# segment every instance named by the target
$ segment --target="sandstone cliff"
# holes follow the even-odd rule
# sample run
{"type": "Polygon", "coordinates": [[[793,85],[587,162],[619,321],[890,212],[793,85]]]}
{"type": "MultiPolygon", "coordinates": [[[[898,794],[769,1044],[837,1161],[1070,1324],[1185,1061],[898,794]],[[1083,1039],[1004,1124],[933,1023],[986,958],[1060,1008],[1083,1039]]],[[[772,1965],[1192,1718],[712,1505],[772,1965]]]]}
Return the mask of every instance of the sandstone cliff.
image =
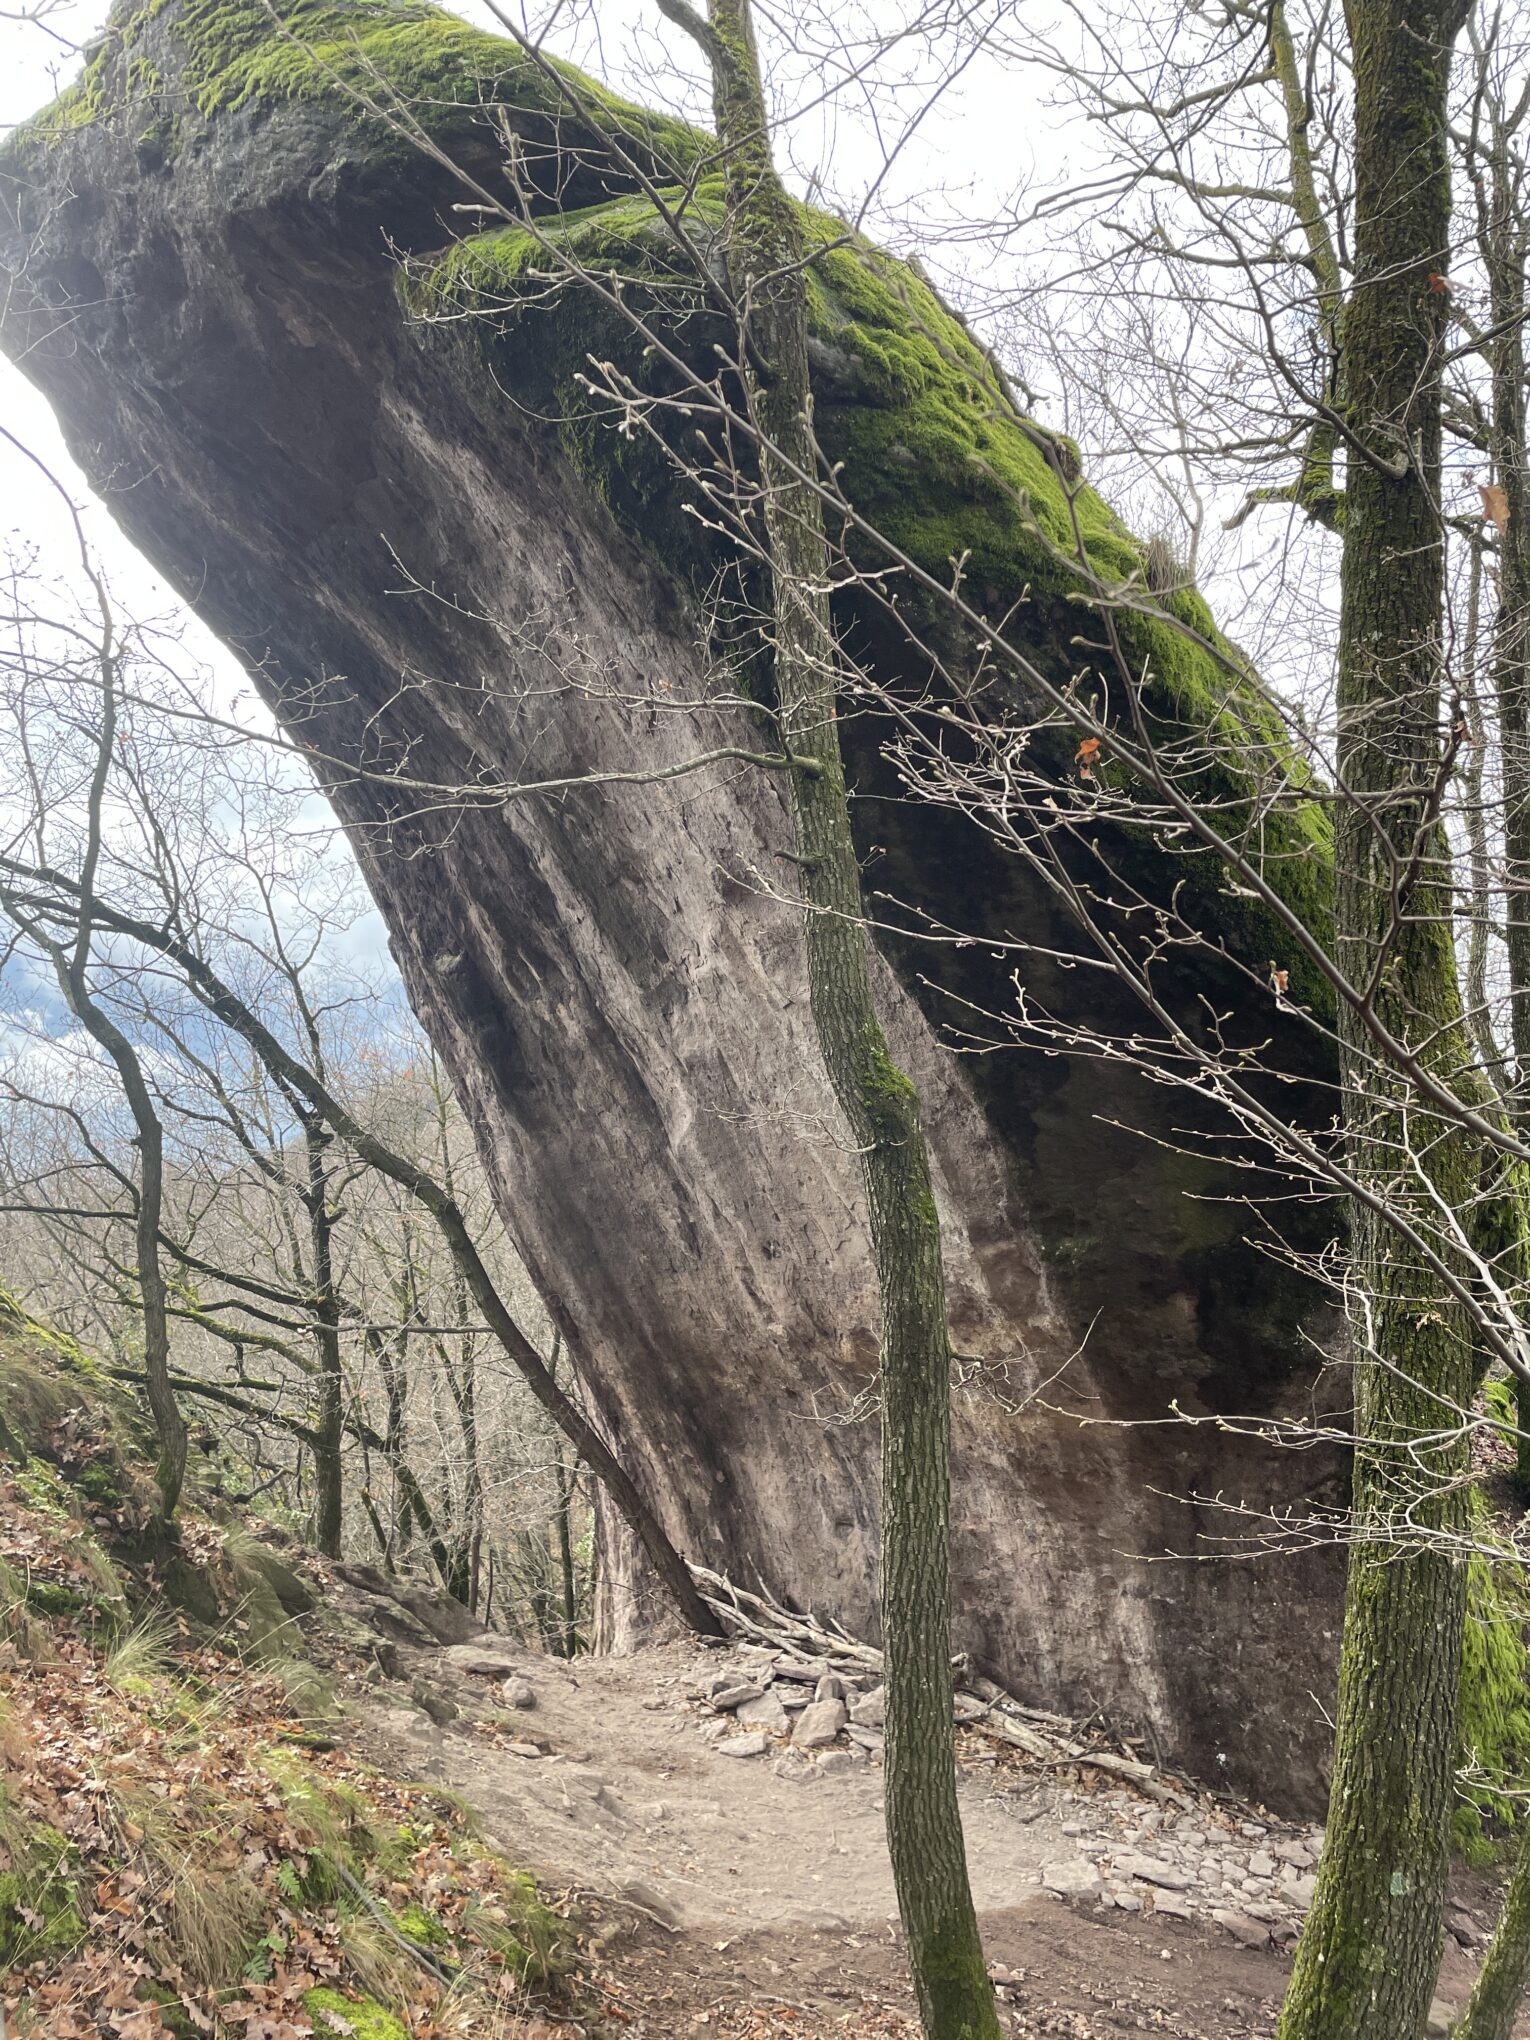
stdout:
{"type": "MultiPolygon", "coordinates": [[[[556,278],[556,246],[626,282],[680,350],[704,359],[714,339],[692,278],[670,271],[634,173],[662,184],[704,163],[705,138],[578,84],[577,101],[510,47],[417,4],[300,5],[280,31],[258,0],[165,0],[118,17],[81,83],[11,145],[0,168],[0,259],[9,273],[3,344],[54,402],[74,449],[123,526],[242,660],[278,716],[314,753],[381,906],[413,1000],[455,1077],[491,1168],[505,1222],[566,1333],[594,1405],[684,1550],[871,1632],[875,1605],[875,1421],[846,1421],[874,1376],[875,1304],[855,1179],[816,1060],[788,873],[789,821],[771,775],[731,762],[676,779],[504,801],[497,783],[667,769],[709,748],[759,748],[759,717],[718,699],[703,611],[730,568],[651,437],[622,437],[587,386],[588,357],[616,358],[650,395],[673,394],[611,307],[556,278]],[[543,224],[460,241],[462,186],[354,95],[399,91],[437,143],[495,193],[506,192],[493,108],[516,138],[543,224]],[[477,784],[483,797],[443,804],[419,788],[477,784]]],[[[1300,1408],[1336,1327],[1323,1301],[1248,1243],[1249,1219],[1211,1168],[1174,1149],[1191,1107],[1114,1064],[1012,1048],[954,1058],[941,1031],[971,1008],[1010,1010],[1014,959],[884,934],[878,946],[890,1035],[923,1089],[948,1229],[953,1330],[971,1377],[956,1401],[955,1575],[958,1642],[1026,1697],[1143,1726],[1165,1756],[1293,1803],[1313,1804],[1337,1601],[1333,1555],[1207,1564],[1243,1526],[1182,1496],[1280,1506],[1315,1469],[1210,1429],[1082,1427],[1075,1421],[1300,1408]]],[[[850,239],[824,255],[813,282],[819,430],[851,497],[935,573],[955,555],[1049,673],[1072,671],[1079,612],[1046,539],[1066,533],[1064,498],[1033,435],[991,411],[968,338],[915,275],[850,239]]],[[[1078,937],[1031,877],[958,816],[899,799],[875,716],[846,722],[869,887],[936,923],[1067,953],[1078,937]]],[[[1240,751],[1269,744],[1260,714],[1187,644],[1148,624],[1157,717],[1213,732],[1235,804],[1240,751]]],[[[1203,861],[1118,843],[1146,890],[1188,885],[1216,939],[1262,970],[1275,938],[1203,861]]],[[[1137,1012],[1109,983],[1029,955],[1022,968],[1035,1005],[1127,1031],[1137,1012]]],[[[841,605],[856,651],[891,685],[931,678],[881,601],[863,591],[841,605]]],[[[1323,885],[1322,827],[1298,810],[1274,832],[1271,870],[1312,910],[1323,885]]],[[[1170,995],[1210,994],[1241,1039],[1265,1041],[1279,1018],[1208,950],[1203,977],[1170,995]]],[[[1086,539],[1101,571],[1130,572],[1139,549],[1090,495],[1086,539]]],[[[1327,1113],[1302,1087],[1328,1070],[1296,1034],[1279,1040],[1292,1112],[1327,1113]]],[[[958,664],[973,647],[916,605],[915,626],[958,664]]],[[[617,1640],[643,1619],[642,1595],[615,1584],[610,1613],[617,1640]]]]}

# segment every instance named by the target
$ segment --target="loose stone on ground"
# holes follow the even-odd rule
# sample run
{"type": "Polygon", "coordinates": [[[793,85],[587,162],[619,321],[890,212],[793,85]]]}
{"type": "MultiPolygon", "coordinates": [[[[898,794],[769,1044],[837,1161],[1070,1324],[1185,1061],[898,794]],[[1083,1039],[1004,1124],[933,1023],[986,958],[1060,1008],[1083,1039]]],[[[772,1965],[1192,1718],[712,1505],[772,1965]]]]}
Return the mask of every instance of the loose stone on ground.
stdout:
{"type": "MultiPolygon", "coordinates": [[[[1070,1745],[1068,1724],[1047,1722],[1050,1744],[1001,1711],[1004,1696],[978,1682],[984,1698],[958,1693],[952,1707],[967,1792],[986,1774],[993,1803],[1008,1810],[1019,1834],[1049,1823],[1066,1850],[1016,1875],[1060,1902],[1110,1908],[1142,1917],[1210,1921],[1247,1948],[1291,1945],[1313,1897],[1320,1830],[1285,1831],[1266,1819],[1239,1819],[1208,1798],[1174,1795],[1148,1804],[1130,1781],[1114,1786],[1088,1761],[1094,1752],[1086,1740],[1070,1745]],[[1070,1775],[1068,1761],[1076,1749],[1079,1771],[1070,1775]],[[1081,1791],[1073,1778],[1089,1779],[1091,1788],[1081,1791]]],[[[740,1649],[691,1689],[691,1711],[705,1716],[700,1730],[722,1755],[753,1759],[775,1752],[774,1773],[801,1787],[817,1779],[849,1778],[883,1761],[886,1692],[879,1677],[757,1646],[740,1649]]],[[[1117,1771],[1153,1776],[1122,1744],[1117,1771]]],[[[1452,1931],[1464,1947],[1474,1927],[1464,1918],[1452,1931]]],[[[1033,1842],[1020,1856],[1037,1863],[1033,1842]]]]}

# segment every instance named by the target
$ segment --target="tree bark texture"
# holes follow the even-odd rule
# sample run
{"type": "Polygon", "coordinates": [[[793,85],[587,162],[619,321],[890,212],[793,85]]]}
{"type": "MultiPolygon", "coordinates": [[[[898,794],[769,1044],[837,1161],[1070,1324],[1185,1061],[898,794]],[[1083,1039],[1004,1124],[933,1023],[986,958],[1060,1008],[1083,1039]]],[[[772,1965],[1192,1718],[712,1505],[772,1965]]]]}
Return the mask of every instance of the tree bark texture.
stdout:
{"type": "Polygon", "coordinates": [[[1519,2012],[1530,1977],[1530,1822],[1524,1822],[1495,1932],[1464,2013],[1452,2029],[1452,2040],[1512,2040],[1519,2012]]]}
{"type": "Polygon", "coordinates": [[[872,983],[859,869],[837,727],[838,656],[829,613],[829,558],[819,501],[800,477],[816,472],[806,321],[806,243],[798,211],[775,171],[748,0],[709,0],[716,129],[726,162],[727,204],[723,241],[736,300],[747,398],[758,432],[758,473],[771,595],[769,629],[781,740],[789,758],[796,861],[803,900],[812,1017],[824,1064],[862,1170],[880,1309],[882,1631],[887,1694],[884,1806],[894,1877],[920,2015],[929,2040],[998,2040],[999,2027],[967,1874],[951,1729],[950,1458],[950,1356],[940,1223],[915,1086],[890,1055],[872,983]]]}
{"type": "MultiPolygon", "coordinates": [[[[1377,1015],[1449,1081],[1470,1065],[1456,984],[1448,861],[1438,821],[1444,551],[1439,515],[1439,368],[1446,298],[1439,286],[1450,234],[1445,97],[1456,15],[1433,0],[1351,0],[1347,10],[1355,78],[1355,276],[1342,327],[1347,424],[1374,458],[1349,451],[1340,619],[1336,928],[1339,965],[1371,990],[1377,1015]]],[[[1300,1944],[1279,2031],[1282,2040],[1418,2040],[1438,1971],[1456,1751],[1456,1706],[1465,1600],[1464,1562],[1420,1547],[1413,1532],[1465,1530],[1468,1460],[1455,1413],[1469,1406],[1474,1382],[1470,1330],[1433,1275],[1383,1223],[1358,1204],[1351,1217],[1352,1317],[1356,1342],[1356,1529],[1346,1597],[1332,1794],[1315,1898],[1300,1944]]],[[[1378,1066],[1364,1020],[1346,1007],[1341,1017],[1345,1135],[1351,1166],[1366,1184],[1413,1211],[1432,1234],[1430,1184],[1453,1211],[1467,1212],[1476,1189],[1475,1145],[1410,1102],[1407,1077],[1378,1066]]]]}

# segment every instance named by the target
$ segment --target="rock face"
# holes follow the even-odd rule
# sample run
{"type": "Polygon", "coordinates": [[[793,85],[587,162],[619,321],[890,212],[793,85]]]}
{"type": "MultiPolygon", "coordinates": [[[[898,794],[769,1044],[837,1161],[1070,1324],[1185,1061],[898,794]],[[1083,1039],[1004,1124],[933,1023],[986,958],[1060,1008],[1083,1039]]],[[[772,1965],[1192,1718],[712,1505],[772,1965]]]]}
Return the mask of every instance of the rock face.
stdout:
{"type": "MultiPolygon", "coordinates": [[[[856,1175],[817,1063],[790,880],[790,826],[775,778],[736,761],[655,779],[703,751],[762,748],[762,718],[719,699],[699,620],[711,560],[658,451],[615,434],[578,379],[593,348],[644,358],[588,294],[550,285],[543,243],[507,232],[450,252],[462,187],[359,110],[343,84],[368,65],[426,101],[432,131],[491,189],[506,190],[482,102],[507,108],[528,178],[575,219],[544,214],[547,247],[602,232],[607,261],[631,261],[652,224],[610,151],[511,48],[418,7],[361,4],[302,13],[319,58],[278,36],[259,0],[173,0],[118,19],[82,85],[11,146],[0,169],[7,348],[52,400],[77,455],[128,532],[235,652],[325,781],[381,906],[413,1001],[450,1067],[492,1172],[505,1223],[563,1328],[593,1403],[682,1550],[875,1635],[876,1307],[856,1175]],[[651,777],[509,800],[502,786],[604,773],[651,777]]],[[[1118,1421],[1299,1406],[1335,1329],[1320,1300],[1246,1243],[1247,1219],[1211,1166],[1177,1150],[1205,1112],[1110,1062],[1044,1055],[1022,1041],[981,1058],[950,1055],[942,1028],[1014,1004],[1005,936],[1066,950],[1078,939],[1030,876],[957,815],[899,799],[873,719],[846,723],[870,888],[989,943],[957,951],[884,935],[877,962],[892,1044],[922,1088],[947,1230],[953,1336],[965,1362],[954,1413],[956,1642],[1024,1699],[1143,1726],[1165,1757],[1293,1805],[1313,1805],[1338,1601],[1331,1556],[1208,1565],[1245,1523],[1180,1498],[1230,1495],[1261,1511],[1335,1472],[1200,1428],[1117,1428],[1118,1421]]],[[[973,374],[962,330],[899,265],[854,247],[825,257],[814,297],[820,428],[849,488],[934,572],[965,549],[986,603],[1028,602],[1017,625],[1039,665],[1064,672],[1078,616],[1027,534],[1026,514],[1058,519],[1060,493],[1031,436],[938,382],[973,374]]],[[[1129,1031],[1138,1010],[1108,983],[1032,954],[1018,960],[1035,1006],[1129,1031]]],[[[1139,848],[1144,885],[1199,884],[1222,938],[1263,971],[1272,937],[1188,858],[1164,872],[1139,848]]],[[[703,142],[675,124],[599,101],[644,174],[698,159],[703,142]]],[[[1249,1041],[1281,1026],[1251,980],[1207,962],[1205,980],[1166,989],[1188,1007],[1203,989],[1249,1041]]],[[[882,674],[930,678],[864,594],[841,619],[882,674]]],[[[607,1634],[619,1644],[652,1615],[650,1591],[614,1537],[607,1634]]],[[[1132,542],[1088,496],[1095,561],[1130,570],[1132,542]]],[[[1195,715],[1196,677],[1170,644],[1165,714],[1195,715]]],[[[1317,839],[1287,844],[1290,883],[1314,884],[1317,839]]],[[[1035,741],[1064,777],[1074,738],[1055,729],[1035,741]]],[[[1297,1077],[1325,1074],[1295,1038],[1278,1048],[1297,1077]]],[[[947,663],[973,653],[947,631],[947,663]]]]}

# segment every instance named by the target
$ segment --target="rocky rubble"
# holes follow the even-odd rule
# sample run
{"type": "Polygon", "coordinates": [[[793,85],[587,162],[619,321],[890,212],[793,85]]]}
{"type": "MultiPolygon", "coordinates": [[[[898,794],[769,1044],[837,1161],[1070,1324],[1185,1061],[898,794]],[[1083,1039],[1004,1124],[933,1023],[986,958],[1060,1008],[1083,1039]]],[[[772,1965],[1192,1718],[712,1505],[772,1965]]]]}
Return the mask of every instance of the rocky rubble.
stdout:
{"type": "Polygon", "coordinates": [[[1042,1887],[1060,1897],[1086,1898],[1130,1912],[1185,1919],[1208,1917],[1250,1948],[1293,1941],[1312,1898],[1321,1830],[1306,1830],[1277,1834],[1257,1820],[1235,1822],[1210,1804],[1191,1812],[1134,1806],[1129,1794],[1111,1793],[1098,1796],[1101,1820],[1062,1823],[1073,1851],[1042,1868],[1042,1887]]]}
{"type": "Polygon", "coordinates": [[[883,1691],[869,1673],[862,1681],[830,1667],[826,1660],[775,1652],[764,1646],[744,1645],[738,1653],[740,1660],[713,1672],[689,1690],[687,1704],[708,1717],[703,1730],[721,1754],[736,1757],[776,1755],[778,1770],[801,1773],[807,1766],[826,1775],[880,1760],[884,1736],[883,1691]]]}
{"type": "MultiPolygon", "coordinates": [[[[1054,1859],[1018,1877],[1057,1898],[1149,1916],[1210,1919],[1246,1947],[1292,1944],[1313,1896],[1321,1828],[1283,1828],[1159,1780],[1149,1766],[1128,1758],[1077,1750],[1081,1770],[1131,1776],[1139,1788],[1081,1791],[1054,1782],[1050,1776],[1074,1745],[1062,1741],[1016,1814],[1027,1822],[1052,1813],[1061,1845],[1054,1859]]],[[[746,1644],[689,1689],[683,1702],[719,1755],[735,1759],[772,1759],[778,1775],[800,1778],[854,1771],[883,1761],[885,1695],[876,1670],[857,1674],[842,1663],[746,1644]]],[[[995,1794],[1049,1746],[970,1693],[958,1693],[952,1705],[961,1758],[969,1776],[991,1766],[995,1794]]],[[[1475,1927],[1464,1915],[1452,1928],[1464,1946],[1475,1927]]]]}

